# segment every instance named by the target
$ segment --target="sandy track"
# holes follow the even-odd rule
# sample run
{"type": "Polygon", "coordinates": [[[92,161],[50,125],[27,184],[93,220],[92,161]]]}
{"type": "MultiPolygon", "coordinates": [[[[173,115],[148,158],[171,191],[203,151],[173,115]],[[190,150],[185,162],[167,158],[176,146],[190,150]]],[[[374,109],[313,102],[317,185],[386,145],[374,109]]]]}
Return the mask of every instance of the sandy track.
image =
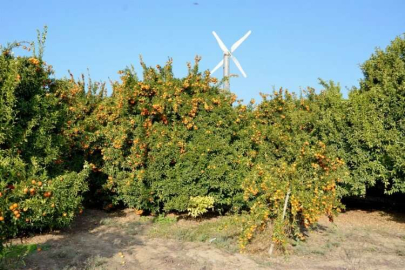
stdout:
{"type": "Polygon", "coordinates": [[[229,252],[215,247],[209,243],[185,242],[172,239],[161,239],[148,237],[147,231],[151,225],[137,222],[140,218],[129,210],[113,214],[108,214],[102,211],[88,210],[83,216],[79,217],[71,228],[66,230],[40,235],[24,240],[25,243],[33,243],[40,244],[44,249],[27,256],[25,269],[168,269],[326,269],[405,269],[405,219],[403,215],[391,215],[381,212],[350,211],[339,216],[334,224],[328,223],[325,219],[320,221],[319,229],[311,233],[307,242],[291,250],[292,254],[287,256],[280,256],[269,259],[265,253],[250,255],[229,252]],[[102,221],[107,219],[108,223],[102,221]]]}

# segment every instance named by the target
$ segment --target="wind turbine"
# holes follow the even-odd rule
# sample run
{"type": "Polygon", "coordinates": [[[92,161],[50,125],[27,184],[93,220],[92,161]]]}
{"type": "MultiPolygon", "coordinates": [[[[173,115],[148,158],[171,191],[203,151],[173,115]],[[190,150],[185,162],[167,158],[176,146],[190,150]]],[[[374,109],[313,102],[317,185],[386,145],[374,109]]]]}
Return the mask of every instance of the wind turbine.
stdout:
{"type": "Polygon", "coordinates": [[[223,59],[219,63],[211,72],[211,74],[212,74],[223,65],[223,75],[226,79],[224,83],[224,89],[228,90],[229,92],[230,88],[230,84],[229,81],[230,71],[229,58],[231,58],[242,74],[246,79],[247,76],[239,62],[232,54],[247,38],[251,33],[250,29],[245,35],[231,46],[231,50],[228,50],[224,43],[222,41],[216,33],[214,30],[212,33],[216,39],[220,47],[224,54],[223,59]]]}

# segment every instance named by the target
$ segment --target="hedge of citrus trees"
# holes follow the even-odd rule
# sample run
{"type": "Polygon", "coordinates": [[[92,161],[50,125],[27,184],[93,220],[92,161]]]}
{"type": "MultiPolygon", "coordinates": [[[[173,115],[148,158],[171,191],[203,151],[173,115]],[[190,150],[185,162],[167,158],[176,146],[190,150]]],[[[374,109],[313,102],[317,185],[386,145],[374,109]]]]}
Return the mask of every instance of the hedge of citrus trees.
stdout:
{"type": "Polygon", "coordinates": [[[377,185],[388,194],[405,192],[405,83],[405,34],[393,40],[386,50],[377,49],[373,55],[361,66],[364,76],[360,83],[360,88],[351,92],[349,97],[350,101],[348,111],[351,129],[353,133],[349,138],[353,149],[348,160],[352,168],[354,180],[364,186],[369,187],[377,185]]]}
{"type": "Polygon", "coordinates": [[[345,182],[347,177],[347,169],[344,161],[332,147],[326,145],[318,136],[317,125],[321,111],[314,104],[325,96],[334,94],[326,91],[319,95],[309,92],[309,98],[299,98],[287,91],[280,90],[272,95],[262,95],[264,99],[252,112],[252,118],[250,126],[250,138],[255,154],[252,158],[253,166],[243,183],[245,201],[250,202],[250,217],[246,222],[244,231],[241,237],[241,247],[243,248],[254,235],[258,231],[264,230],[270,221],[273,221],[273,242],[285,245],[287,236],[303,238],[299,227],[303,226],[307,228],[318,220],[320,216],[327,215],[331,221],[340,208],[338,185],[345,182]],[[283,217],[283,211],[286,200],[289,198],[287,215],[283,217]],[[316,101],[310,102],[313,97],[316,101]]]}
{"type": "Polygon", "coordinates": [[[183,79],[173,78],[171,60],[164,67],[150,68],[143,64],[144,72],[142,81],[138,79],[135,73],[130,69],[119,71],[122,81],[114,83],[112,95],[98,104],[89,119],[89,123],[99,128],[91,130],[81,123],[78,128],[85,141],[81,140],[84,150],[89,149],[93,156],[91,165],[101,175],[92,186],[97,187],[94,192],[106,195],[105,207],[110,208],[114,205],[121,202],[140,211],[156,213],[173,211],[186,212],[191,197],[213,197],[215,210],[222,211],[231,209],[238,210],[244,205],[241,184],[250,166],[245,154],[249,146],[238,132],[247,124],[241,119],[245,116],[234,108],[235,96],[221,91],[218,87],[212,85],[216,79],[198,71],[198,57],[194,66],[189,65],[189,74],[183,79]]]}
{"type": "Polygon", "coordinates": [[[70,222],[76,213],[80,211],[82,197],[80,196],[87,188],[86,182],[88,170],[83,162],[78,171],[73,171],[59,162],[68,148],[66,139],[63,134],[67,113],[59,98],[55,94],[55,81],[51,79],[52,67],[46,64],[42,59],[43,37],[40,44],[40,51],[34,53],[32,57],[15,57],[12,53],[13,49],[22,45],[15,43],[1,49],[0,60],[0,206],[0,233],[1,241],[24,231],[64,226],[70,222]]]}
{"type": "Polygon", "coordinates": [[[39,39],[40,50],[31,57],[16,57],[12,55],[13,48],[21,45],[16,43],[2,49],[0,61],[0,227],[2,240],[29,230],[67,225],[76,213],[80,213],[83,199],[88,204],[110,209],[117,205],[134,208],[140,213],[188,212],[194,217],[213,210],[220,213],[248,211],[239,243],[243,249],[256,234],[273,224],[273,242],[283,245],[288,237],[304,238],[300,228],[312,226],[323,214],[331,218],[343,207],[340,202],[341,196],[366,195],[368,188],[378,185],[388,194],[405,191],[404,170],[405,138],[404,134],[405,50],[405,39],[399,36],[385,51],[379,50],[362,66],[365,77],[361,82],[361,88],[350,91],[349,98],[344,100],[337,83],[320,81],[324,89],[319,94],[310,88],[301,96],[282,90],[262,95],[263,99],[258,105],[253,100],[248,106],[237,100],[234,94],[221,90],[220,83],[207,72],[201,72],[198,68],[199,56],[188,67],[188,75],[180,79],[173,76],[171,59],[164,66],[148,67],[141,60],[143,75],[140,80],[131,67],[120,71],[121,81],[113,82],[111,95],[107,95],[103,84],[73,78],[52,79],[52,68],[42,60],[43,37],[39,39]]]}

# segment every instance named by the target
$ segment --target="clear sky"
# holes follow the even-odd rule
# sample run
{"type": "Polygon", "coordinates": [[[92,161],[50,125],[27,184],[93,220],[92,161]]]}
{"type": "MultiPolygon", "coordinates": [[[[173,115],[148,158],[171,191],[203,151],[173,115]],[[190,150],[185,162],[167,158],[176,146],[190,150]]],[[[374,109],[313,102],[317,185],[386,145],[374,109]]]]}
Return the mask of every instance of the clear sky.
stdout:
{"type": "MultiPolygon", "coordinates": [[[[78,77],[89,68],[93,80],[118,80],[117,71],[133,64],[140,75],[139,55],[142,54],[147,65],[165,64],[169,56],[173,58],[175,75],[179,77],[187,73],[186,62],[193,61],[195,55],[202,55],[201,70],[212,69],[222,59],[222,53],[211,32],[216,31],[228,48],[248,31],[252,29],[252,34],[237,50],[235,54],[248,76],[245,80],[242,76],[231,80],[231,90],[246,101],[252,98],[259,99],[259,92],[270,92],[274,88],[284,87],[294,91],[310,86],[319,89],[318,78],[339,82],[346,94],[346,87],[356,86],[362,74],[358,65],[367,60],[376,47],[385,48],[393,38],[405,32],[405,0],[380,0],[289,1],[221,0],[122,0],[108,1],[72,0],[66,1],[0,0],[0,43],[36,39],[36,29],[42,29],[45,24],[49,27],[44,59],[55,67],[57,77],[66,77],[68,68],[78,77]]],[[[240,74],[235,66],[231,62],[231,73],[240,74]]],[[[222,69],[213,74],[221,79],[222,69]]]]}

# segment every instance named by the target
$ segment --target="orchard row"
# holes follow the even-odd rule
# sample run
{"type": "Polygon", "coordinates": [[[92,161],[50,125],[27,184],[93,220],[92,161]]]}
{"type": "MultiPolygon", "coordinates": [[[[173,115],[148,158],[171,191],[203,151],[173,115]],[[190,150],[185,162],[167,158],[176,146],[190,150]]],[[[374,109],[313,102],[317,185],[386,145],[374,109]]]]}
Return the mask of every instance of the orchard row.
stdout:
{"type": "Polygon", "coordinates": [[[281,89],[270,94],[262,94],[263,100],[257,105],[253,100],[247,105],[237,99],[234,94],[222,91],[220,83],[207,72],[199,72],[197,56],[194,65],[188,64],[188,75],[182,79],[173,77],[171,59],[164,66],[148,67],[142,61],[143,73],[142,80],[129,68],[119,71],[121,80],[112,84],[112,95],[106,95],[104,84],[71,78],[54,79],[52,67],[41,59],[45,36],[41,36],[37,52],[34,44],[24,48],[34,51],[32,57],[13,56],[12,50],[23,45],[15,43],[1,49],[0,67],[0,231],[2,240],[29,231],[68,225],[75,215],[82,212],[82,202],[109,210],[118,204],[135,209],[140,213],[188,212],[193,216],[199,216],[208,211],[248,213],[240,239],[242,250],[254,236],[273,223],[273,242],[284,245],[288,237],[303,238],[300,228],[314,225],[323,214],[331,218],[342,208],[340,198],[350,195],[365,195],[368,188],[378,185],[388,194],[405,191],[404,171],[405,161],[405,100],[405,39],[398,36],[385,51],[378,50],[361,66],[364,74],[360,89],[351,89],[348,100],[343,98],[339,86],[331,82],[320,81],[324,89],[319,94],[310,88],[301,96],[281,89]],[[282,212],[288,199],[285,217],[282,212]]]}

